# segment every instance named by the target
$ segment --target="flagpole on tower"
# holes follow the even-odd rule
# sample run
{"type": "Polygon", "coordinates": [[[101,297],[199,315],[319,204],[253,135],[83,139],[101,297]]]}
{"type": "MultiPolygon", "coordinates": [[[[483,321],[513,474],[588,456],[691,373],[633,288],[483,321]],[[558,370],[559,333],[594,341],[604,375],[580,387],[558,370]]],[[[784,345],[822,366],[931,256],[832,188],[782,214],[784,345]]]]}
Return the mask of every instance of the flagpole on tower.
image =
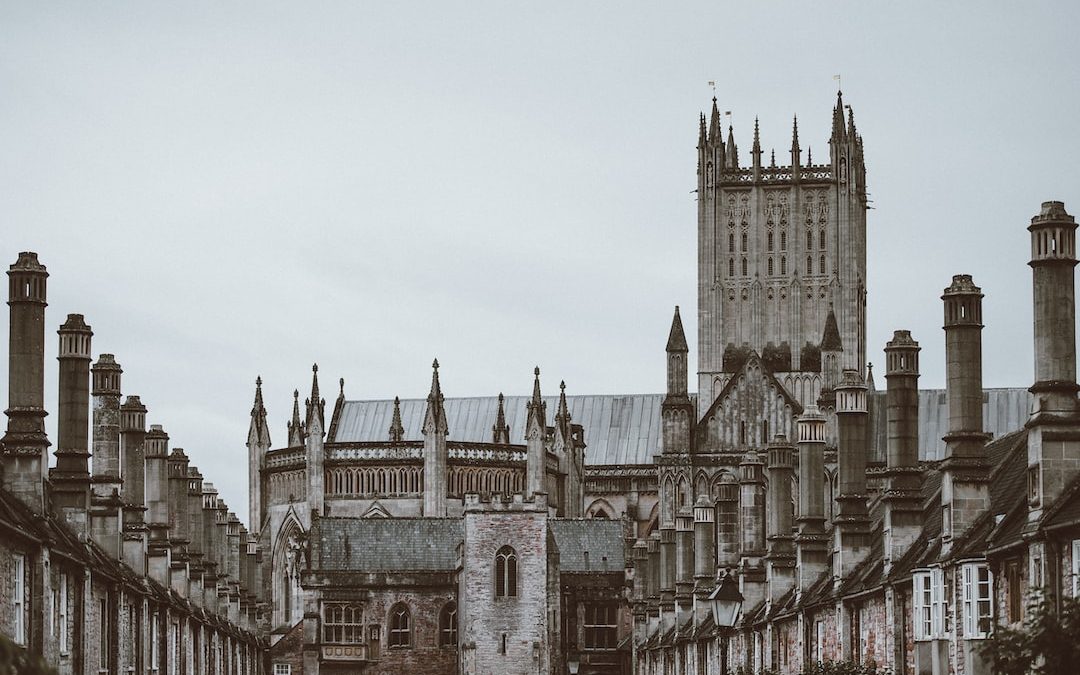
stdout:
{"type": "Polygon", "coordinates": [[[842,90],[841,76],[840,74],[836,74],[832,77],[837,83],[838,90],[842,90]]]}

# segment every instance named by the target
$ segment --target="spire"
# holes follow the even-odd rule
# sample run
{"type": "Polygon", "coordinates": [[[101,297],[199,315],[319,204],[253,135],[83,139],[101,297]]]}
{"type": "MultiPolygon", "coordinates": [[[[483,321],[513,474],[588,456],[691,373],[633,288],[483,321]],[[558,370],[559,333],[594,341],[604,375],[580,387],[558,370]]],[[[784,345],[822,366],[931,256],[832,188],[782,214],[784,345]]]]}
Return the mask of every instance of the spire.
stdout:
{"type": "Polygon", "coordinates": [[[560,381],[560,394],[557,412],[555,418],[556,424],[564,429],[566,433],[564,437],[569,438],[569,425],[571,418],[568,408],[565,391],[566,387],[565,381],[560,381]]]}
{"type": "Polygon", "coordinates": [[[752,161],[755,174],[755,181],[760,177],[761,158],[762,152],[760,144],[759,129],[759,122],[757,117],[755,117],[754,128],[754,133],[752,151],[752,161]]]}
{"type": "Polygon", "coordinates": [[[699,128],[698,149],[705,149],[707,142],[707,135],[705,118],[704,113],[700,113],[699,128]]]}
{"type": "Polygon", "coordinates": [[[847,133],[845,127],[843,110],[844,106],[842,98],[842,92],[838,90],[837,95],[837,102],[834,108],[833,115],[832,134],[830,140],[832,142],[839,142],[844,139],[847,133]]]}
{"type": "Polygon", "coordinates": [[[849,106],[847,107],[848,115],[848,130],[849,139],[853,141],[857,138],[857,133],[854,118],[853,109],[849,106]]]}
{"type": "Polygon", "coordinates": [[[271,444],[269,431],[267,423],[267,412],[265,408],[261,386],[262,384],[261,376],[257,376],[256,383],[256,389],[253,406],[251,413],[251,422],[249,430],[249,445],[255,445],[265,448],[269,448],[271,444]]]}
{"type": "Polygon", "coordinates": [[[770,167],[772,168],[776,168],[775,151],[775,149],[771,149],[770,167]]]}
{"type": "Polygon", "coordinates": [[[797,157],[800,149],[798,137],[797,114],[793,119],[793,134],[791,150],[793,155],[793,157],[797,157]]]}
{"type": "Polygon", "coordinates": [[[876,391],[873,375],[873,366],[872,362],[868,362],[867,365],[866,384],[868,392],[872,393],[876,391]]]}
{"type": "Polygon", "coordinates": [[[304,445],[304,430],[300,419],[299,406],[299,391],[294,389],[294,404],[293,408],[292,419],[288,426],[289,447],[297,447],[304,445]]]}
{"type": "Polygon", "coordinates": [[[534,368],[534,384],[532,397],[527,404],[526,436],[528,436],[534,425],[538,425],[541,435],[546,429],[546,404],[542,401],[539,378],[540,370],[538,366],[534,368]]]}
{"type": "Polygon", "coordinates": [[[720,115],[717,104],[717,99],[713,96],[712,103],[708,139],[709,143],[715,145],[722,142],[722,129],[720,123],[720,115]]]}
{"type": "Polygon", "coordinates": [[[733,126],[729,124],[729,129],[727,145],[727,152],[726,165],[733,169],[738,169],[739,165],[737,147],[734,140],[733,133],[733,126]]]}
{"type": "Polygon", "coordinates": [[[839,352],[843,351],[841,338],[839,333],[837,321],[831,305],[827,316],[822,340],[820,346],[821,352],[830,351],[839,352]]]}
{"type": "Polygon", "coordinates": [[[432,432],[445,434],[448,432],[444,404],[444,397],[442,393],[438,372],[439,364],[436,358],[432,365],[433,371],[431,389],[427,399],[427,407],[423,429],[423,433],[427,434],[432,432]]]}
{"type": "Polygon", "coordinates": [[[688,348],[678,306],[676,306],[672,322],[666,347],[666,352],[688,352],[688,348]]]}
{"type": "Polygon", "coordinates": [[[501,391],[498,396],[498,406],[496,420],[493,429],[493,443],[510,444],[509,431],[509,425],[506,423],[504,405],[504,396],[501,391]]]}
{"type": "Polygon", "coordinates": [[[812,164],[812,150],[810,146],[808,146],[807,166],[811,166],[812,164]]]}
{"type": "Polygon", "coordinates": [[[310,430],[314,420],[313,415],[317,415],[320,430],[325,429],[324,412],[325,400],[320,398],[320,394],[318,380],[318,368],[317,364],[312,364],[313,378],[310,398],[306,402],[306,428],[310,430]]]}
{"type": "Polygon", "coordinates": [[[392,422],[389,431],[389,441],[395,443],[401,443],[404,439],[404,431],[401,418],[400,407],[400,401],[399,397],[395,396],[393,410],[392,422]]]}

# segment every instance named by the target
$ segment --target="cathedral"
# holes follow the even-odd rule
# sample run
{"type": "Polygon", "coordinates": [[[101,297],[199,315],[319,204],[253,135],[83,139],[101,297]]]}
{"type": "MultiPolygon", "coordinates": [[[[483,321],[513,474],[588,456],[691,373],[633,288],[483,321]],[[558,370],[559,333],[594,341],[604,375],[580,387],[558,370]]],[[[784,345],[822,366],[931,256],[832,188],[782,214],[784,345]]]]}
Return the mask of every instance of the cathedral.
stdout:
{"type": "Polygon", "coordinates": [[[34,253],[23,253],[10,269],[11,360],[7,433],[2,442],[5,537],[0,542],[0,631],[63,673],[243,674],[652,675],[800,673],[816,661],[853,662],[905,675],[980,675],[992,672],[979,649],[996,626],[1021,622],[1033,593],[1080,597],[1080,387],[1076,380],[1074,273],[1076,223],[1060,201],[1045,201],[1026,227],[1034,292],[1035,380],[1027,390],[982,387],[982,289],[970,275],[956,274],[926,306],[944,317],[945,390],[919,390],[920,337],[898,326],[885,347],[884,388],[877,386],[866,346],[867,171],[854,113],[839,94],[820,119],[828,150],[815,164],[793,120],[789,158],[765,157],[756,121],[748,158],[741,158],[733,127],[723,128],[716,99],[697,130],[698,276],[696,391],[691,391],[689,347],[679,309],[657,321],[657,354],[668,366],[662,394],[578,396],[543,373],[507,374],[506,387],[531,396],[453,397],[453,364],[432,363],[431,381],[401,386],[428,392],[424,399],[349,399],[343,378],[332,382],[328,408],[317,365],[292,397],[290,422],[272,435],[261,379],[256,379],[247,444],[249,500],[246,529],[158,424],[145,428],[146,409],[137,395],[120,402],[120,366],[106,353],[90,368],[90,328],[75,314],[60,329],[61,392],[55,468],[47,469],[41,389],[45,272],[34,253]]]}

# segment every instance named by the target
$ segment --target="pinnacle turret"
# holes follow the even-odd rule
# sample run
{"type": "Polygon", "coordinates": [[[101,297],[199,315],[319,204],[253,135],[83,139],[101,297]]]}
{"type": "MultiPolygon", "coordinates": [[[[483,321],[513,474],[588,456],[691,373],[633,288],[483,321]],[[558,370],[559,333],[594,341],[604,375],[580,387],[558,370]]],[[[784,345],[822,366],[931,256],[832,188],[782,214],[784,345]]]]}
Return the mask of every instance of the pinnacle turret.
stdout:
{"type": "Polygon", "coordinates": [[[720,123],[720,116],[717,104],[717,99],[713,96],[709,128],[708,141],[710,144],[715,145],[722,143],[722,129],[720,123]]]}
{"type": "Polygon", "coordinates": [[[304,445],[304,428],[300,418],[299,405],[299,394],[298,390],[294,390],[294,401],[292,418],[288,426],[289,447],[296,447],[304,445]]]}
{"type": "Polygon", "coordinates": [[[317,415],[318,426],[320,430],[325,429],[324,410],[325,404],[325,400],[320,397],[318,378],[318,368],[317,364],[312,364],[313,378],[310,398],[306,399],[306,426],[309,434],[317,415]]]}
{"type": "Polygon", "coordinates": [[[256,447],[269,448],[271,444],[270,435],[267,420],[267,412],[264,403],[262,389],[262,383],[261,376],[257,376],[255,393],[253,407],[251,411],[251,421],[249,429],[249,446],[256,447]]]}
{"type": "Polygon", "coordinates": [[[793,156],[797,156],[800,151],[800,147],[798,137],[798,132],[797,115],[793,119],[793,133],[791,149],[793,156]]]}
{"type": "Polygon", "coordinates": [[[402,423],[400,409],[400,401],[399,397],[395,396],[394,401],[392,422],[389,431],[389,440],[393,443],[401,443],[404,439],[404,429],[402,423]]]}
{"type": "Polygon", "coordinates": [[[705,148],[707,144],[707,135],[705,117],[703,113],[701,113],[699,121],[699,128],[698,149],[700,150],[705,148]]]}
{"type": "Polygon", "coordinates": [[[436,358],[432,365],[433,371],[431,389],[427,398],[427,407],[423,429],[424,434],[433,432],[446,434],[448,431],[444,406],[444,397],[442,393],[438,374],[439,364],[436,358]]]}
{"type": "Polygon", "coordinates": [[[565,381],[560,381],[560,394],[557,411],[555,417],[555,425],[560,428],[564,439],[569,439],[571,436],[571,430],[570,426],[571,418],[569,411],[565,392],[566,388],[565,381]]]}
{"type": "Polygon", "coordinates": [[[509,425],[506,423],[504,405],[504,396],[501,391],[498,396],[498,406],[496,420],[493,429],[493,443],[499,443],[510,444],[509,425]]]}
{"type": "Polygon", "coordinates": [[[733,135],[733,126],[729,125],[728,139],[727,144],[727,155],[725,163],[730,168],[735,169],[739,166],[737,145],[736,147],[733,135]]]}
{"type": "Polygon", "coordinates": [[[830,141],[834,143],[839,142],[845,139],[847,134],[845,127],[844,116],[843,112],[844,108],[842,97],[842,92],[837,91],[837,102],[834,108],[833,114],[832,133],[830,141]]]}
{"type": "Polygon", "coordinates": [[[754,132],[752,150],[752,160],[755,171],[755,180],[759,177],[761,162],[761,158],[762,152],[760,142],[759,125],[759,121],[757,117],[755,117],[754,126],[754,132]]]}
{"type": "Polygon", "coordinates": [[[526,433],[527,437],[534,426],[538,426],[542,434],[546,428],[546,404],[542,399],[539,378],[540,370],[538,366],[534,368],[534,384],[532,397],[527,404],[527,412],[526,433]]]}
{"type": "Polygon", "coordinates": [[[666,352],[688,352],[688,347],[680,315],[679,307],[676,305],[672,322],[666,347],[666,352]]]}
{"type": "Polygon", "coordinates": [[[820,346],[821,351],[839,352],[843,351],[842,340],[838,328],[838,324],[831,305],[826,319],[822,340],[820,346]]]}

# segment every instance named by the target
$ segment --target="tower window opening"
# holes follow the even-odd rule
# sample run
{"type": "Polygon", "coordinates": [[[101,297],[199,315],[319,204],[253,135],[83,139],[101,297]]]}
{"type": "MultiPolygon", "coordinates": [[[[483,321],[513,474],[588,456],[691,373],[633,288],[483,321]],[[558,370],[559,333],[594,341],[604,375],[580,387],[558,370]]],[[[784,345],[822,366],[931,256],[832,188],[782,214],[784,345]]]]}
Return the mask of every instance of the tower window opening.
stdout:
{"type": "Polygon", "coordinates": [[[785,275],[787,273],[786,266],[786,257],[781,257],[780,262],[780,271],[781,275],[785,275]]]}
{"type": "Polygon", "coordinates": [[[808,250],[813,248],[813,234],[812,230],[808,228],[806,232],[806,246],[808,250]]]}
{"type": "Polygon", "coordinates": [[[825,256],[821,256],[819,260],[819,273],[824,275],[825,271],[825,256]]]}
{"type": "Polygon", "coordinates": [[[743,276],[746,276],[748,274],[747,259],[744,257],[741,262],[741,271],[743,276]]]}
{"type": "Polygon", "coordinates": [[[769,257],[768,260],[767,264],[768,270],[768,275],[772,276],[774,273],[773,258],[769,257]]]}
{"type": "Polygon", "coordinates": [[[782,251],[787,249],[787,240],[786,231],[781,231],[780,238],[780,247],[782,251]]]}
{"type": "Polygon", "coordinates": [[[739,426],[739,444],[745,446],[746,442],[746,428],[745,421],[740,421],[739,426]]]}
{"type": "Polygon", "coordinates": [[[774,247],[774,234],[770,231],[767,235],[767,247],[768,251],[773,251],[774,247]]]}
{"type": "Polygon", "coordinates": [[[809,256],[807,256],[806,261],[806,271],[807,275],[808,275],[812,274],[813,270],[812,269],[812,258],[809,256]]]}
{"type": "Polygon", "coordinates": [[[729,258],[728,263],[728,277],[735,277],[735,262],[733,258],[729,258]]]}
{"type": "Polygon", "coordinates": [[[735,242],[734,233],[729,233],[728,238],[728,248],[729,252],[734,252],[735,248],[735,242]]]}
{"type": "Polygon", "coordinates": [[[502,546],[495,555],[495,597],[517,597],[517,556],[513,548],[509,546],[502,546]]]}
{"type": "Polygon", "coordinates": [[[740,245],[741,243],[741,251],[746,253],[748,246],[748,235],[744,231],[741,235],[740,245]]]}
{"type": "Polygon", "coordinates": [[[761,424],[762,434],[762,442],[763,444],[768,442],[770,437],[769,434],[769,419],[764,419],[761,424]]]}

